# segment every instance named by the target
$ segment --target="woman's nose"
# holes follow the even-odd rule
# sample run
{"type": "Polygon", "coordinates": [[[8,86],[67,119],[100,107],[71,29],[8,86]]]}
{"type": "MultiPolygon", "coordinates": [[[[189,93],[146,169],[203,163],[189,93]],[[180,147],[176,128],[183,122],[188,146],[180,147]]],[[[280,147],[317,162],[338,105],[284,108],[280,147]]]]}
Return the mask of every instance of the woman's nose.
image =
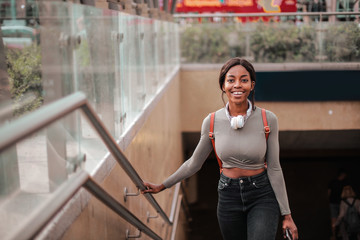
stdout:
{"type": "Polygon", "coordinates": [[[235,83],[234,87],[236,87],[240,88],[241,86],[241,85],[240,81],[235,81],[235,83]]]}

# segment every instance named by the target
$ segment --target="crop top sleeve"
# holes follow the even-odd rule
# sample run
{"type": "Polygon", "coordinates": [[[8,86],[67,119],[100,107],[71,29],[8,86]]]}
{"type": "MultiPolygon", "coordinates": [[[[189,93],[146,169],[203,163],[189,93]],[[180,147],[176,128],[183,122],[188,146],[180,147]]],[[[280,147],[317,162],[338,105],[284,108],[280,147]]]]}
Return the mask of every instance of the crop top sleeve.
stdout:
{"type": "Polygon", "coordinates": [[[211,141],[209,137],[210,117],[209,116],[204,119],[202,126],[201,132],[201,136],[198,144],[194,151],[192,156],[180,166],[180,168],[163,182],[163,184],[167,189],[180,181],[191,176],[201,169],[202,166],[205,161],[213,149],[211,141]]]}
{"type": "Polygon", "coordinates": [[[267,173],[272,187],[275,194],[280,207],[281,215],[286,215],[291,213],[289,206],[288,200],[285,183],[282,170],[280,163],[279,156],[279,142],[278,135],[279,137],[278,122],[276,115],[271,112],[267,111],[267,117],[271,131],[267,143],[266,159],[267,165],[267,173]]]}

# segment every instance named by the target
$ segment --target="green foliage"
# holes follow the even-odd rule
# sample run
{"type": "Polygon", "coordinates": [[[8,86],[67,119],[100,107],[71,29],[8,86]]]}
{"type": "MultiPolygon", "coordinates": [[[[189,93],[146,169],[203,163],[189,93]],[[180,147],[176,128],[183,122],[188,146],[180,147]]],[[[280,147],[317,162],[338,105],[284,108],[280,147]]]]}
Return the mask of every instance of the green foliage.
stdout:
{"type": "Polygon", "coordinates": [[[338,23],[334,25],[318,25],[303,24],[298,26],[293,23],[287,23],[269,22],[267,23],[259,22],[246,25],[235,23],[229,25],[213,24],[209,23],[205,24],[195,24],[184,29],[181,34],[181,40],[182,62],[195,63],[222,63],[231,57],[237,56],[250,58],[255,62],[269,62],[273,63],[292,62],[313,62],[321,60],[330,61],[360,61],[360,29],[357,23],[349,22],[342,24],[338,23]]]}
{"type": "Polygon", "coordinates": [[[297,47],[297,53],[295,57],[294,58],[296,62],[311,62],[315,61],[315,58],[317,53],[316,34],[315,28],[311,26],[307,25],[303,25],[302,27],[298,29],[298,38],[300,42],[299,43],[297,47]]]}
{"type": "Polygon", "coordinates": [[[234,46],[233,45],[231,49],[228,44],[228,37],[231,32],[231,28],[220,25],[208,24],[202,24],[200,25],[195,25],[189,28],[185,29],[181,36],[181,47],[182,55],[185,59],[186,62],[207,63],[213,63],[224,62],[228,57],[231,53],[232,50],[237,52],[241,51],[240,46],[234,46]]]}
{"type": "Polygon", "coordinates": [[[360,28],[356,22],[346,22],[330,26],[327,31],[324,43],[324,48],[327,55],[330,61],[335,61],[339,62],[348,61],[360,61],[360,28]]]}
{"type": "Polygon", "coordinates": [[[78,60],[81,67],[89,67],[90,65],[90,51],[87,39],[85,38],[84,38],[79,46],[79,50],[78,48],[76,52],[77,60],[78,60]]]}
{"type": "Polygon", "coordinates": [[[10,89],[12,98],[19,107],[14,110],[14,115],[17,116],[36,109],[42,105],[43,99],[42,95],[41,66],[41,59],[40,48],[35,44],[31,45],[22,49],[7,49],[6,53],[8,69],[9,79],[11,90],[10,89]],[[26,97],[30,93],[34,94],[37,97],[32,101],[24,105],[23,103],[26,97]]]}
{"type": "Polygon", "coordinates": [[[253,52],[256,62],[270,62],[274,63],[279,62],[286,62],[290,61],[293,62],[298,61],[305,62],[314,60],[316,51],[315,46],[315,31],[312,27],[308,26],[297,27],[295,24],[288,25],[277,23],[272,24],[260,24],[252,34],[251,51],[253,52]]]}

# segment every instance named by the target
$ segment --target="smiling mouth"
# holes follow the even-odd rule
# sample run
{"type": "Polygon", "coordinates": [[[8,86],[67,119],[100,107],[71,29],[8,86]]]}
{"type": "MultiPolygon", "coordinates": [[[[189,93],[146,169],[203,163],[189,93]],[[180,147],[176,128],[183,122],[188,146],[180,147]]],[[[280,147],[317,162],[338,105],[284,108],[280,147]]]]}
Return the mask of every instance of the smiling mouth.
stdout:
{"type": "Polygon", "coordinates": [[[240,96],[244,93],[242,92],[232,92],[233,95],[240,96]]]}

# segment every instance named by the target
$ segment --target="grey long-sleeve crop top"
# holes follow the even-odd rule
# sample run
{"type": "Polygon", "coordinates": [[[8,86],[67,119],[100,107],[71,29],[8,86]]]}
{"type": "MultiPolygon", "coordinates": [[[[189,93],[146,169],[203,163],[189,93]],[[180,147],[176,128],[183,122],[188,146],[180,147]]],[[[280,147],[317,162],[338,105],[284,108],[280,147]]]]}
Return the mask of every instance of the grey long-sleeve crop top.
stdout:
{"type": "MultiPolygon", "coordinates": [[[[231,168],[235,167],[245,169],[259,169],[264,167],[265,157],[267,164],[267,173],[272,187],[276,196],[280,209],[282,215],[290,214],[290,211],[283,174],[280,164],[279,157],[278,124],[277,118],[273,112],[266,111],[267,120],[271,131],[269,135],[268,141],[266,141],[261,113],[261,109],[256,107],[247,120],[243,128],[239,129],[233,129],[225,112],[225,107],[216,112],[214,126],[215,146],[218,156],[221,160],[224,168],[231,168]]],[[[191,176],[195,173],[200,170],[204,162],[213,149],[211,141],[209,138],[210,118],[209,114],[203,121],[200,140],[191,158],[184,162],[179,169],[164,181],[163,184],[167,189],[182,180],[191,176]]]]}

